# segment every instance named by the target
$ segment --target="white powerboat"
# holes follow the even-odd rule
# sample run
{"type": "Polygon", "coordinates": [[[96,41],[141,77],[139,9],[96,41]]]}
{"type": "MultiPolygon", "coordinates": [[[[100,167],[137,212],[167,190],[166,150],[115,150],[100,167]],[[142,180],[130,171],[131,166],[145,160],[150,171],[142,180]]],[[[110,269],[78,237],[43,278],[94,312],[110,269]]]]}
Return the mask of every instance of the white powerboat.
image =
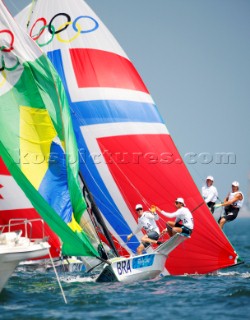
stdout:
{"type": "Polygon", "coordinates": [[[28,225],[30,234],[31,234],[30,226],[32,221],[24,220],[23,222],[13,223],[6,225],[0,225],[0,293],[3,288],[19,263],[24,260],[31,259],[44,256],[48,254],[50,246],[46,240],[42,238],[40,239],[31,239],[28,235],[28,225]],[[16,230],[18,225],[19,230],[16,230]],[[22,235],[24,231],[24,237],[22,235]]]}

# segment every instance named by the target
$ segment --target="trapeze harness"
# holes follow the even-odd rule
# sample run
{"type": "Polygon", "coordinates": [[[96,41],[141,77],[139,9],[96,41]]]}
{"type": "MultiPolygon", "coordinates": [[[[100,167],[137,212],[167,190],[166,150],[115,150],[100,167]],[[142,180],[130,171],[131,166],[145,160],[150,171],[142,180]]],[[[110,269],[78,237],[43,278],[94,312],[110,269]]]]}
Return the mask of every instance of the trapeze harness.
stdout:
{"type": "Polygon", "coordinates": [[[223,215],[221,216],[224,218],[228,221],[230,221],[234,220],[237,216],[239,211],[242,206],[244,201],[244,197],[242,192],[240,191],[236,191],[238,192],[230,193],[228,197],[228,201],[232,200],[235,196],[236,194],[240,193],[242,196],[242,200],[238,200],[232,204],[228,206],[225,207],[225,211],[223,215]]]}

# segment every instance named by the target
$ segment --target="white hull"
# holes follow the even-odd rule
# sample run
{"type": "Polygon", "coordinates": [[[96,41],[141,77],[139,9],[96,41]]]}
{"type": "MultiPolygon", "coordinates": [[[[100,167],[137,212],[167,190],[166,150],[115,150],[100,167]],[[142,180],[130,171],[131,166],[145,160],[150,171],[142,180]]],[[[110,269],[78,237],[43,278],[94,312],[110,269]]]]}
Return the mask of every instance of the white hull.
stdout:
{"type": "Polygon", "coordinates": [[[96,280],[96,282],[117,282],[115,281],[124,282],[132,282],[136,281],[152,279],[156,277],[160,274],[164,267],[167,256],[156,253],[151,254],[146,254],[134,257],[126,258],[115,258],[110,261],[111,263],[110,265],[106,265],[101,273],[96,280]]]}
{"type": "Polygon", "coordinates": [[[50,245],[46,242],[31,242],[28,238],[24,237],[20,237],[17,239],[12,238],[9,242],[8,236],[14,234],[14,232],[7,232],[0,235],[0,293],[3,288],[10,277],[19,263],[24,260],[40,257],[47,255],[49,251],[50,245]]]}
{"type": "Polygon", "coordinates": [[[166,260],[169,253],[173,250],[181,243],[187,238],[177,233],[175,236],[171,238],[156,249],[153,253],[145,254],[138,256],[126,258],[122,257],[110,259],[110,264],[105,264],[102,271],[97,277],[96,282],[133,282],[137,281],[153,279],[160,275],[164,269],[166,260]]]}
{"type": "MultiPolygon", "coordinates": [[[[62,259],[62,260],[58,258],[53,259],[53,262],[54,266],[59,273],[68,272],[76,272],[85,271],[85,267],[84,262],[74,257],[72,258],[62,259]]],[[[54,271],[54,269],[52,263],[50,259],[43,259],[45,260],[25,261],[21,262],[18,266],[18,270],[21,270],[25,272],[35,272],[33,271],[45,273],[46,272],[54,271]]]]}
{"type": "MultiPolygon", "coordinates": [[[[85,269],[84,262],[74,257],[73,258],[63,259],[64,260],[59,260],[55,263],[55,267],[57,270],[57,271],[61,273],[66,272],[77,272],[84,271],[85,269]]],[[[50,262],[46,267],[46,271],[53,271],[53,267],[50,262]]]]}

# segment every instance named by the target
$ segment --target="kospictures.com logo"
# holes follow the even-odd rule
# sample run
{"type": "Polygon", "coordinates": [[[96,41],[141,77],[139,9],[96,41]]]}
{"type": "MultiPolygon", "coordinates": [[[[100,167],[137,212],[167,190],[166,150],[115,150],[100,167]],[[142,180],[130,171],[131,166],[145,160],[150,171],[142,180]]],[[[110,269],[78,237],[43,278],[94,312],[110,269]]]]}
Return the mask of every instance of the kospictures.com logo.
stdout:
{"type": "MultiPolygon", "coordinates": [[[[217,153],[202,152],[198,153],[192,152],[185,153],[183,157],[178,154],[167,152],[158,153],[154,152],[113,152],[106,150],[102,153],[89,153],[84,150],[79,150],[78,155],[78,160],[81,163],[86,163],[90,162],[96,164],[96,165],[104,163],[109,164],[115,163],[116,164],[133,164],[137,165],[141,163],[145,163],[153,165],[159,163],[163,165],[180,164],[184,163],[189,165],[196,164],[208,164],[229,165],[236,164],[236,154],[233,152],[215,152],[217,153]]],[[[54,152],[47,155],[40,153],[23,153],[17,152],[15,162],[23,165],[34,164],[41,164],[45,162],[54,163],[60,162],[67,158],[68,163],[75,163],[77,160],[75,156],[68,154],[56,153],[54,152]]]]}

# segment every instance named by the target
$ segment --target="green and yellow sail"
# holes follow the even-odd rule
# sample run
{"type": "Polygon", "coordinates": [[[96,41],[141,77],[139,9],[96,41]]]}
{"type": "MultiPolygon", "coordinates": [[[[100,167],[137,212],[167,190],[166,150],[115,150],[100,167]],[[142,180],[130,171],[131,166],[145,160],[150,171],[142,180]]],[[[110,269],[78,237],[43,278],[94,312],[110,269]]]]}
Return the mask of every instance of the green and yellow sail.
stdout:
{"type": "Polygon", "coordinates": [[[61,239],[63,243],[63,253],[69,255],[82,255],[99,256],[79,224],[82,215],[86,209],[86,204],[83,198],[78,179],[78,161],[77,148],[72,126],[67,99],[61,80],[50,62],[31,39],[17,25],[6,9],[2,2],[0,2],[0,129],[0,149],[1,155],[9,170],[28,197],[41,216],[61,239]]]}

